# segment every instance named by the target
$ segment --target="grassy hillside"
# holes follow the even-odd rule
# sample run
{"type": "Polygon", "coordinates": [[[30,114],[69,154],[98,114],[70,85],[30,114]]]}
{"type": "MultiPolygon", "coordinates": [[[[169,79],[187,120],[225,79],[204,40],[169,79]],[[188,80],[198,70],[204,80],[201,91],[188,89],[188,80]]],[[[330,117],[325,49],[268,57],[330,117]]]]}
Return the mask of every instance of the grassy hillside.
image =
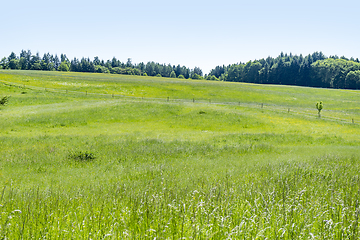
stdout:
{"type": "Polygon", "coordinates": [[[317,238],[321,239],[356,238],[360,235],[358,230],[360,179],[358,175],[360,162],[359,134],[360,108],[359,91],[338,90],[216,82],[100,74],[0,70],[0,96],[11,95],[9,105],[0,107],[0,182],[2,187],[0,202],[0,234],[5,238],[106,238],[110,239],[125,238],[225,238],[292,239],[317,238]],[[316,101],[324,101],[322,119],[317,118],[316,101]]]}

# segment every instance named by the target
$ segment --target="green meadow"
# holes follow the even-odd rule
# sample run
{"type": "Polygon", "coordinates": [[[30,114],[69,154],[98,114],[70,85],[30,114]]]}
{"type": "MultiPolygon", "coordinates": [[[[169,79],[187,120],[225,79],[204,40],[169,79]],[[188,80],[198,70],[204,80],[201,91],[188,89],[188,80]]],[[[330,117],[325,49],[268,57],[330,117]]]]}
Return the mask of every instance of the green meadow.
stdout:
{"type": "Polygon", "coordinates": [[[356,239],[360,238],[359,220],[360,210],[360,91],[195,80],[89,73],[0,70],[0,97],[10,96],[8,104],[0,108],[0,239],[356,239]],[[315,105],[319,100],[325,103],[319,119],[315,105]]]}

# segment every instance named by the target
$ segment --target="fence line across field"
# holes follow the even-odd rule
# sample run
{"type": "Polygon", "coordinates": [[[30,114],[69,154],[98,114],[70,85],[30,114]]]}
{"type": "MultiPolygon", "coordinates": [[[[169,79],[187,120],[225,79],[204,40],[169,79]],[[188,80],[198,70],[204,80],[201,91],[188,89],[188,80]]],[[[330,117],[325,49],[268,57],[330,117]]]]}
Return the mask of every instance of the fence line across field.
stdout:
{"type": "MultiPolygon", "coordinates": [[[[190,99],[182,99],[170,98],[170,96],[160,98],[158,97],[139,97],[110,93],[94,93],[86,91],[76,91],[65,89],[61,89],[44,87],[40,87],[22,84],[4,81],[0,80],[4,84],[9,86],[13,86],[26,89],[26,88],[30,89],[43,91],[50,92],[70,94],[83,94],[86,96],[90,95],[101,96],[108,96],[112,98],[116,97],[130,99],[140,101],[145,100],[149,101],[150,100],[161,102],[195,103],[217,105],[234,105],[254,108],[258,108],[262,110],[269,110],[282,112],[286,112],[295,114],[299,114],[310,117],[314,117],[314,114],[309,112],[313,112],[315,110],[308,108],[301,111],[301,110],[287,106],[281,106],[273,104],[266,104],[262,102],[258,103],[232,102],[215,102],[211,99],[198,99],[194,98],[190,99]]],[[[349,119],[346,119],[329,116],[322,116],[321,118],[331,121],[356,124],[356,120],[353,116],[349,119]]],[[[333,110],[322,110],[325,112],[330,112],[333,110]]]]}

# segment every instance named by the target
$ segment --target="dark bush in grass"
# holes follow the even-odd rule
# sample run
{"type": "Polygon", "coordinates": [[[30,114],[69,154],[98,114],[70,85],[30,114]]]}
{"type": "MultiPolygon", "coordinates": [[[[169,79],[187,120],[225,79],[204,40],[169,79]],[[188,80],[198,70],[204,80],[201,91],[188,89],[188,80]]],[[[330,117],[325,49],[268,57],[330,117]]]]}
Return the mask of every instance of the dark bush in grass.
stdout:
{"type": "Polygon", "coordinates": [[[0,105],[4,105],[3,106],[7,104],[9,99],[9,96],[4,96],[0,101],[0,105]]]}
{"type": "Polygon", "coordinates": [[[86,152],[78,151],[80,152],[75,152],[70,154],[69,157],[71,159],[80,162],[89,162],[95,160],[96,158],[95,154],[91,152],[85,151],[86,152]]]}

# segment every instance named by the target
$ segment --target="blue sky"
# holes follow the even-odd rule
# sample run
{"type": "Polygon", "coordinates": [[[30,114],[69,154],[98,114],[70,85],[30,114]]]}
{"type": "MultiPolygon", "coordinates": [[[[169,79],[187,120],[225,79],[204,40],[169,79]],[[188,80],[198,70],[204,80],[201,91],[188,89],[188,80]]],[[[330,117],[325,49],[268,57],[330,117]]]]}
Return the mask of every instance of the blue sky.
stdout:
{"type": "Polygon", "coordinates": [[[195,0],[171,1],[156,0],[152,1],[78,1],[74,0],[50,1],[37,0],[33,1],[5,1],[0,7],[1,24],[0,57],[7,56],[13,51],[18,55],[22,49],[29,49],[34,53],[39,52],[41,56],[47,52],[59,55],[64,52],[69,58],[96,57],[106,60],[115,57],[124,63],[129,57],[135,63],[152,61],[175,65],[180,64],[192,68],[196,66],[202,68],[204,73],[218,65],[244,62],[269,56],[276,57],[280,52],[306,55],[315,51],[322,51],[326,56],[333,55],[360,58],[360,44],[359,17],[360,1],[319,1],[315,0],[289,1],[278,0],[268,1],[259,0],[255,1],[199,1],[195,0]]]}

